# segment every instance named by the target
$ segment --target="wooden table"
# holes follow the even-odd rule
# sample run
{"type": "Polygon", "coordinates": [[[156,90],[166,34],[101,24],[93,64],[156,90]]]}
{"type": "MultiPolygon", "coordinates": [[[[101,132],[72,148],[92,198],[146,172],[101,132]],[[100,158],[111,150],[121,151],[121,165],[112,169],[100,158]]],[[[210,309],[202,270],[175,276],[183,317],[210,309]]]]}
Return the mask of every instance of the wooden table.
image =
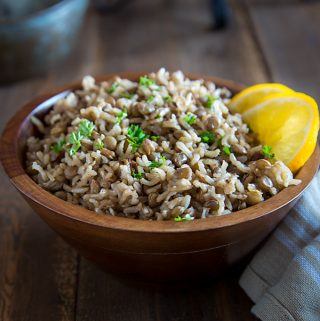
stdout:
{"type": "MultiPolygon", "coordinates": [[[[260,0],[242,1],[236,0],[230,1],[233,12],[232,23],[228,29],[218,32],[209,31],[210,17],[205,1],[179,0],[174,1],[166,0],[157,1],[137,0],[123,11],[110,16],[99,16],[94,10],[90,9],[77,50],[71,58],[60,68],[43,77],[0,87],[1,116],[0,125],[2,129],[7,120],[24,102],[54,86],[78,79],[86,73],[97,74],[127,70],[154,70],[162,66],[172,70],[181,69],[185,71],[214,75],[249,84],[268,81],[278,81],[310,94],[319,100],[320,76],[319,54],[320,50],[320,3],[289,0],[272,2],[260,0]]],[[[1,170],[0,201],[0,321],[104,321],[146,321],[153,320],[164,321],[213,320],[226,321],[254,320],[250,313],[252,303],[238,286],[238,279],[241,271],[236,271],[204,288],[165,290],[138,289],[123,284],[113,277],[105,274],[79,256],[41,221],[26,204],[14,189],[1,170]]]]}

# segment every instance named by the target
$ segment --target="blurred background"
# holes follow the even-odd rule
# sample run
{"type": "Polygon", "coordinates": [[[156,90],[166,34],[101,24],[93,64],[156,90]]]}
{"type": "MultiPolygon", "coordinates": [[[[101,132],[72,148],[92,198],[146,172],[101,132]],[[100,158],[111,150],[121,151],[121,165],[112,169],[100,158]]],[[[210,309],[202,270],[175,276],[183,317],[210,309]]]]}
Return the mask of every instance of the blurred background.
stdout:
{"type": "MultiPolygon", "coordinates": [[[[78,80],[87,74],[95,75],[123,71],[149,71],[164,67],[172,71],[179,69],[188,72],[218,76],[246,84],[261,82],[280,82],[313,96],[320,102],[320,1],[294,0],[57,0],[0,0],[0,130],[19,107],[34,97],[54,87],[78,80]]],[[[250,313],[250,302],[237,285],[239,271],[220,280],[211,288],[170,294],[128,288],[109,276],[104,274],[80,257],[42,222],[22,200],[0,171],[0,207],[0,320],[54,321],[59,320],[138,320],[230,320],[254,320],[250,313]]]]}
{"type": "Polygon", "coordinates": [[[232,79],[248,84],[266,81],[278,81],[318,97],[317,90],[319,83],[316,75],[320,74],[319,54],[320,50],[320,37],[319,24],[320,16],[319,1],[294,0],[126,0],[4,0],[0,0],[0,44],[1,82],[6,83],[37,74],[42,74],[42,79],[50,79],[53,85],[63,83],[80,78],[84,74],[100,74],[118,71],[139,70],[155,70],[162,66],[172,70],[181,69],[187,72],[205,73],[232,79]],[[83,15],[88,3],[87,16],[83,15]]]}

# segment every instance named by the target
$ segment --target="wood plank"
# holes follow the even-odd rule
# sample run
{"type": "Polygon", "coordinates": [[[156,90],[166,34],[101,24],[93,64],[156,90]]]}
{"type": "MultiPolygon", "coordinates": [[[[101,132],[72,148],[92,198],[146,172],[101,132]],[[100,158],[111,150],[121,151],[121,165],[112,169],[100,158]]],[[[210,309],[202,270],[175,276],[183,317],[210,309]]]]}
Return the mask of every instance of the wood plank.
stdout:
{"type": "Polygon", "coordinates": [[[265,81],[266,79],[259,54],[256,49],[246,24],[238,13],[241,7],[236,0],[231,1],[233,7],[237,13],[233,18],[231,26],[218,32],[213,32],[208,29],[211,24],[211,18],[208,10],[207,1],[188,1],[178,0],[170,2],[138,0],[134,2],[124,10],[111,16],[102,15],[97,17],[97,51],[96,58],[98,62],[93,73],[100,74],[108,72],[127,71],[155,70],[163,66],[171,70],[181,69],[186,72],[196,72],[228,78],[241,82],[248,83],[265,81]]]}
{"type": "Polygon", "coordinates": [[[265,57],[269,65],[274,81],[280,82],[292,87],[296,90],[308,93],[319,100],[320,96],[319,88],[320,86],[320,64],[318,63],[320,50],[320,2],[315,2],[308,1],[295,5],[276,5],[272,6],[266,5],[256,5],[250,6],[250,11],[253,18],[254,24],[262,46],[265,57]]]}
{"type": "Polygon", "coordinates": [[[295,4],[302,3],[300,2],[305,0],[245,0],[251,4],[257,4],[262,5],[260,4],[267,5],[271,5],[288,4],[295,4]]]}
{"type": "MultiPolygon", "coordinates": [[[[40,221],[17,194],[1,171],[0,200],[1,206],[0,229],[0,320],[33,320],[74,320],[76,308],[78,321],[96,320],[254,320],[249,311],[251,303],[237,285],[238,273],[220,280],[207,288],[171,292],[133,288],[121,283],[112,276],[105,274],[81,258],[78,298],[76,307],[77,257],[73,250],[64,243],[40,221]]],[[[86,73],[98,74],[123,70],[153,70],[163,65],[172,70],[179,69],[186,71],[211,74],[248,83],[268,80],[263,60],[252,38],[251,28],[242,5],[235,0],[231,2],[235,13],[234,20],[229,29],[214,34],[206,30],[211,22],[205,2],[183,1],[168,2],[140,0],[134,3],[125,10],[112,16],[97,16],[92,12],[77,52],[68,62],[45,77],[23,82],[11,87],[1,87],[0,92],[1,107],[0,127],[24,101],[47,88],[76,79],[86,73]]],[[[319,84],[319,64],[315,64],[319,50],[319,3],[304,3],[297,7],[288,5],[270,7],[266,0],[261,0],[264,4],[251,6],[251,13],[274,80],[284,82],[298,89],[317,95],[319,84]]],[[[282,0],[287,3],[296,1],[282,0]]]]}
{"type": "MultiPolygon", "coordinates": [[[[63,320],[73,320],[75,295],[76,269],[77,258],[75,252],[69,247],[40,220],[27,205],[20,195],[14,189],[1,169],[0,176],[0,201],[1,205],[0,228],[0,320],[8,321],[15,320],[46,320],[50,321],[63,320]]],[[[34,95],[41,86],[40,81],[33,81],[11,87],[0,93],[1,100],[6,102],[1,111],[1,127],[4,122],[24,101],[34,95]]]]}
{"type": "MultiPolygon", "coordinates": [[[[171,70],[181,69],[185,71],[209,74],[231,79],[246,83],[262,82],[268,79],[263,60],[257,47],[253,40],[244,6],[236,1],[231,1],[235,16],[230,28],[216,33],[207,30],[211,23],[210,18],[205,1],[179,1],[171,2],[139,0],[133,3],[124,10],[114,15],[97,17],[96,44],[94,74],[100,74],[125,70],[154,70],[164,65],[171,70]]],[[[121,283],[115,278],[100,271],[81,257],[76,319],[78,321],[126,320],[130,321],[155,320],[161,321],[194,320],[233,320],[255,320],[250,313],[251,302],[237,285],[239,274],[225,278],[205,289],[193,289],[171,292],[133,288],[121,283]]]]}
{"type": "MultiPolygon", "coordinates": [[[[0,277],[0,320],[7,321],[72,321],[75,317],[75,307],[78,261],[78,256],[74,250],[65,243],[41,221],[14,189],[1,169],[0,174],[1,183],[0,188],[0,277]]],[[[6,122],[20,106],[38,94],[43,92],[50,88],[81,77],[90,66],[88,62],[92,60],[91,47],[84,46],[80,41],[73,58],[67,61],[46,75],[17,83],[0,87],[0,99],[1,103],[0,116],[0,130],[2,130],[6,122]]],[[[90,16],[83,34],[83,38],[90,38],[93,29],[90,16]]]]}
{"type": "Polygon", "coordinates": [[[239,287],[235,286],[239,277],[239,273],[235,273],[221,279],[211,285],[178,289],[158,289],[135,287],[122,283],[117,279],[101,271],[86,260],[82,260],[80,266],[78,302],[77,309],[77,321],[105,320],[112,321],[124,320],[129,321],[161,320],[170,321],[223,321],[257,320],[249,314],[251,303],[239,287]]]}

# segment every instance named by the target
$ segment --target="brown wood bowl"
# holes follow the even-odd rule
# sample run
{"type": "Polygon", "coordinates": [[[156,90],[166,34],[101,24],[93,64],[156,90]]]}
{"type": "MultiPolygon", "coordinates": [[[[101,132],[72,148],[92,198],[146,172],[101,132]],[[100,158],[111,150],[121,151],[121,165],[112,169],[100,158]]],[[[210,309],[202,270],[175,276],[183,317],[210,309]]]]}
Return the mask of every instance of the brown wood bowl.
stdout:
{"type": "MultiPolygon", "coordinates": [[[[61,200],[40,187],[26,173],[24,167],[24,158],[26,147],[26,140],[34,131],[30,119],[32,115],[45,113],[56,101],[70,91],[80,87],[80,83],[76,83],[52,91],[35,99],[23,107],[8,123],[1,137],[0,153],[3,166],[11,181],[32,208],[42,217],[44,221],[83,256],[108,271],[121,276],[128,276],[139,279],[170,280],[216,276],[253,251],[277,225],[295,203],[303,191],[309,184],[318,169],[320,156],[318,145],[311,157],[299,172],[296,177],[302,180],[301,185],[288,187],[273,197],[259,204],[228,215],[183,222],[167,221],[144,221],[106,215],[98,215],[86,209],[61,200]]],[[[234,93],[244,89],[241,85],[228,81],[211,77],[188,75],[192,78],[203,78],[214,81],[218,86],[226,86],[234,93]]],[[[135,80],[143,73],[122,73],[120,76],[135,80]]],[[[114,75],[98,77],[98,81],[108,79],[114,75]]]]}

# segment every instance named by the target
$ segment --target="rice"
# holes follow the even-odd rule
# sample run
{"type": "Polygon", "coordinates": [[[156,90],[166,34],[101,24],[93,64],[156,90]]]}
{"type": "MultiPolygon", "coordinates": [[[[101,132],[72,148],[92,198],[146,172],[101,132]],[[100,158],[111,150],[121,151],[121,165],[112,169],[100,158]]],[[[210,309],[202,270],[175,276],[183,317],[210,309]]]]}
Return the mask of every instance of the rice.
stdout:
{"type": "Polygon", "coordinates": [[[239,114],[231,114],[227,107],[231,94],[227,88],[217,88],[215,84],[201,79],[191,81],[180,71],[170,73],[163,68],[142,78],[137,82],[118,77],[98,84],[92,76],[83,77],[82,89],[69,93],[65,98],[58,101],[42,119],[33,117],[32,122],[39,132],[38,136],[28,138],[26,164],[29,175],[41,186],[63,200],[82,206],[97,213],[148,220],[190,220],[228,214],[258,203],[273,196],[286,187],[301,183],[281,161],[268,159],[262,151],[262,147],[239,114]]]}

